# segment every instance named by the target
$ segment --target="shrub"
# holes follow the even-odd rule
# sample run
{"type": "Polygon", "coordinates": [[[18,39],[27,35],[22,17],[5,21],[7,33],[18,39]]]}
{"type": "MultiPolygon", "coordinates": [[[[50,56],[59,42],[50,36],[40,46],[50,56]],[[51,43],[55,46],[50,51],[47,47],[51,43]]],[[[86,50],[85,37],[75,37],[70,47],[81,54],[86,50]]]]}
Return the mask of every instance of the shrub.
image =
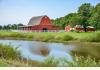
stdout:
{"type": "Polygon", "coordinates": [[[60,36],[55,36],[54,39],[57,40],[61,40],[63,38],[60,36]]]}
{"type": "Polygon", "coordinates": [[[73,37],[69,35],[65,35],[61,38],[65,41],[68,41],[73,39],[73,37]]]}
{"type": "Polygon", "coordinates": [[[44,34],[42,41],[47,42],[50,40],[51,40],[55,37],[52,35],[47,35],[45,36],[44,34]]]}

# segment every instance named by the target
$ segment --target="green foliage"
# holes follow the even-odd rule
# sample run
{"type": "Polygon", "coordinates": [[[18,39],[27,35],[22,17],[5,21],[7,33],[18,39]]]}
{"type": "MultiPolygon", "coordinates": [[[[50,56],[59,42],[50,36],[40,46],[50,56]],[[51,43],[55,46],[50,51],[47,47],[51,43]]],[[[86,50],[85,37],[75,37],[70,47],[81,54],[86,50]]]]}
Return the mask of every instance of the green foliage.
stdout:
{"type": "Polygon", "coordinates": [[[61,38],[65,41],[73,40],[73,37],[69,35],[65,34],[67,35],[65,35],[61,38]]]}
{"type": "Polygon", "coordinates": [[[24,26],[24,25],[20,23],[18,24],[10,24],[2,26],[0,26],[0,31],[1,29],[4,30],[17,29],[19,25],[20,26],[24,26]]]}
{"type": "Polygon", "coordinates": [[[74,56],[74,62],[69,62],[69,66],[72,67],[99,67],[100,65],[100,61],[98,60],[97,62],[96,59],[91,57],[92,56],[83,57],[85,56],[74,56]]]}
{"type": "Polygon", "coordinates": [[[91,16],[88,21],[91,25],[95,27],[96,30],[100,30],[100,4],[99,2],[93,10],[92,9],[91,16]]]}
{"type": "Polygon", "coordinates": [[[82,25],[82,27],[83,25],[85,32],[88,25],[94,26],[96,30],[100,30],[100,3],[98,3],[95,7],[93,6],[89,3],[85,3],[81,5],[78,10],[77,13],[70,13],[67,15],[63,17],[58,18],[54,20],[52,20],[53,24],[57,25],[62,27],[63,30],[65,27],[65,26],[70,25],[73,27],[76,25],[82,25]]]}
{"type": "Polygon", "coordinates": [[[76,54],[73,58],[73,61],[68,61],[66,60],[68,59],[64,58],[60,59],[62,58],[56,59],[52,57],[47,58],[42,64],[43,67],[59,67],[57,66],[64,67],[99,67],[100,65],[100,60],[95,60],[97,59],[90,57],[92,56],[83,57],[85,56],[76,56],[76,54]]]}
{"type": "Polygon", "coordinates": [[[42,64],[43,67],[57,67],[58,63],[59,63],[58,60],[57,60],[52,57],[50,57],[46,59],[42,64]]]}
{"type": "Polygon", "coordinates": [[[19,59],[21,55],[20,56],[20,52],[17,51],[17,48],[13,48],[9,45],[6,45],[0,44],[0,58],[9,59],[16,59],[14,58],[18,59],[17,58],[19,59]]]}
{"type": "Polygon", "coordinates": [[[85,3],[83,4],[79,7],[78,12],[80,15],[84,17],[84,16],[89,17],[92,10],[93,10],[93,5],[92,7],[90,3],[85,3]]]}
{"type": "Polygon", "coordinates": [[[0,67],[5,67],[6,66],[7,68],[8,64],[3,62],[4,61],[0,61],[0,67]]]}

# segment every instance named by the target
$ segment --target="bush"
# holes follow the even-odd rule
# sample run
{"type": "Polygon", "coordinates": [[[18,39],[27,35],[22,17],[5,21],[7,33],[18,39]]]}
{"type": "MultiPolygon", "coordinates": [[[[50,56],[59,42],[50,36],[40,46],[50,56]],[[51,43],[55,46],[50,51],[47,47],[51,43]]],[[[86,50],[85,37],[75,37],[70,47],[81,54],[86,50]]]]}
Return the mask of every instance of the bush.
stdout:
{"type": "Polygon", "coordinates": [[[60,36],[55,36],[54,39],[57,40],[62,40],[62,37],[60,36]]]}
{"type": "Polygon", "coordinates": [[[69,35],[65,35],[61,38],[65,41],[73,40],[73,37],[69,35]]]}
{"type": "Polygon", "coordinates": [[[51,40],[55,37],[51,35],[47,35],[45,36],[44,34],[44,37],[42,41],[47,42],[50,40],[51,40]]]}

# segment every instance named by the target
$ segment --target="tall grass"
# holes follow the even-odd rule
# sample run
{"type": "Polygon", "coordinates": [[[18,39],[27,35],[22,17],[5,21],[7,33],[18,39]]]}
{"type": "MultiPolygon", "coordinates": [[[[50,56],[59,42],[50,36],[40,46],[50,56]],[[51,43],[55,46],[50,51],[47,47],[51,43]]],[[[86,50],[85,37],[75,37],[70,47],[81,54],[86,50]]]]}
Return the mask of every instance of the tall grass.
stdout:
{"type": "Polygon", "coordinates": [[[51,57],[48,57],[42,64],[41,66],[44,67],[57,67],[57,66],[59,62],[56,58],[56,61],[55,58],[51,57]]]}
{"type": "Polygon", "coordinates": [[[16,59],[14,58],[18,59],[22,56],[21,55],[19,51],[17,51],[17,48],[12,48],[10,45],[6,45],[0,44],[0,58],[9,59],[16,59]]]}
{"type": "Polygon", "coordinates": [[[58,42],[73,41],[81,41],[88,42],[86,41],[91,42],[100,42],[100,38],[99,35],[100,37],[100,32],[85,32],[87,33],[83,32],[82,33],[70,32],[60,32],[56,33],[52,32],[18,32],[4,31],[0,31],[0,38],[7,39],[12,39],[27,40],[33,40],[37,41],[52,42],[58,42]]]}
{"type": "Polygon", "coordinates": [[[66,58],[61,59],[57,59],[51,58],[46,59],[42,64],[42,66],[47,67],[100,67],[100,60],[97,61],[96,59],[91,57],[91,56],[86,57],[82,56],[76,56],[76,54],[73,58],[73,61],[70,62],[65,59],[66,58]]]}
{"type": "Polygon", "coordinates": [[[95,60],[97,59],[90,57],[92,56],[83,57],[85,56],[76,56],[75,54],[74,58],[74,62],[69,62],[69,66],[72,67],[100,67],[100,60],[95,60]]]}
{"type": "Polygon", "coordinates": [[[79,39],[83,41],[94,42],[100,42],[100,32],[95,32],[91,34],[86,37],[84,37],[81,39],[79,39]]]}
{"type": "Polygon", "coordinates": [[[89,38],[88,36],[88,41],[93,42],[100,42],[100,32],[97,32],[91,35],[90,36],[89,38]]]}

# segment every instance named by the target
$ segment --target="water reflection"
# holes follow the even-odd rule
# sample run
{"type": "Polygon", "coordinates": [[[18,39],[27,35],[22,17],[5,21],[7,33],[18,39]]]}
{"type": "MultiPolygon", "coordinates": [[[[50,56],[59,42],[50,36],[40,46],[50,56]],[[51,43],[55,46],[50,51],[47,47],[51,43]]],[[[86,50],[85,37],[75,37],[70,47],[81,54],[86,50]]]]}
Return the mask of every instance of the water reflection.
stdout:
{"type": "Polygon", "coordinates": [[[100,59],[100,55],[99,57],[100,53],[100,43],[75,43],[74,46],[75,46],[71,51],[72,53],[78,55],[83,56],[87,56],[85,57],[89,56],[92,56],[93,58],[100,59]]]}
{"type": "Polygon", "coordinates": [[[40,42],[32,41],[28,41],[14,40],[0,40],[0,43],[5,44],[9,44],[14,46],[15,47],[19,47],[18,51],[19,50],[20,50],[23,57],[29,59],[35,60],[38,61],[42,61],[46,59],[47,57],[51,56],[52,58],[52,56],[56,58],[66,58],[66,60],[71,61],[72,61],[72,56],[70,54],[70,49],[72,49],[72,45],[65,45],[61,43],[48,43],[40,42]]]}

